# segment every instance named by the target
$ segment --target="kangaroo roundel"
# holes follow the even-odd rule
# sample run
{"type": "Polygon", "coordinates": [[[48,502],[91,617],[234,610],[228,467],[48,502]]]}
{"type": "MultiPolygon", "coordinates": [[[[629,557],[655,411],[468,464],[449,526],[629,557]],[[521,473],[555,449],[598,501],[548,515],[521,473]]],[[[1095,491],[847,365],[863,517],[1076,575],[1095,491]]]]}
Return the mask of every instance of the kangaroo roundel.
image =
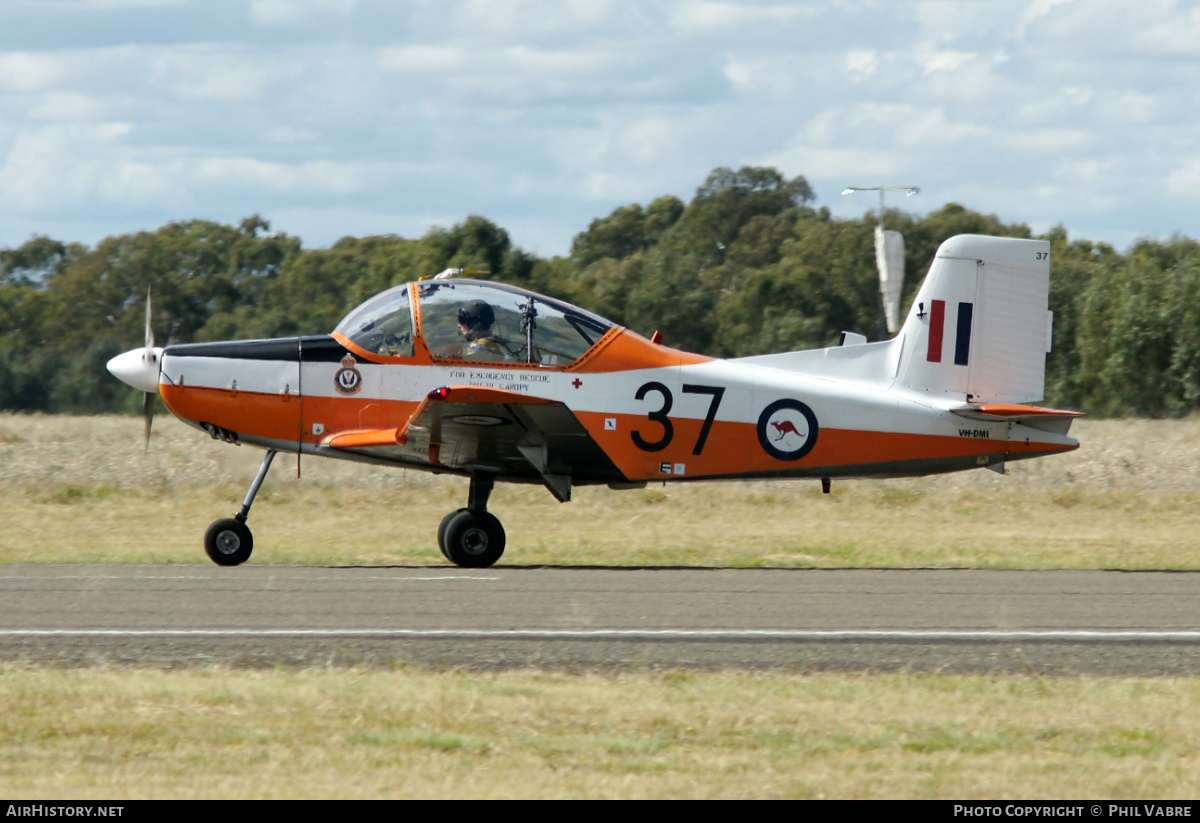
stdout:
{"type": "Polygon", "coordinates": [[[780,460],[793,461],[801,459],[811,451],[817,440],[819,428],[815,415],[807,405],[797,400],[782,399],[772,403],[765,408],[758,419],[757,431],[760,444],[768,454],[780,460]]]}

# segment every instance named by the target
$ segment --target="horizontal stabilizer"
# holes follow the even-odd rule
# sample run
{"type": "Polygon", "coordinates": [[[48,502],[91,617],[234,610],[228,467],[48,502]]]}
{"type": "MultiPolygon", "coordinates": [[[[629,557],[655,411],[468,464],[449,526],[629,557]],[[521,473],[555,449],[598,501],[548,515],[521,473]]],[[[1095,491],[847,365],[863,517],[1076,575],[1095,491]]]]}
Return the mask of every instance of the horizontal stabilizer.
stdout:
{"type": "Polygon", "coordinates": [[[1086,415],[1082,412],[1052,409],[1022,404],[997,404],[970,404],[953,407],[950,411],[959,416],[971,419],[992,422],[1004,421],[1018,423],[1043,430],[1065,435],[1069,429],[1071,423],[1074,418],[1086,415]]]}

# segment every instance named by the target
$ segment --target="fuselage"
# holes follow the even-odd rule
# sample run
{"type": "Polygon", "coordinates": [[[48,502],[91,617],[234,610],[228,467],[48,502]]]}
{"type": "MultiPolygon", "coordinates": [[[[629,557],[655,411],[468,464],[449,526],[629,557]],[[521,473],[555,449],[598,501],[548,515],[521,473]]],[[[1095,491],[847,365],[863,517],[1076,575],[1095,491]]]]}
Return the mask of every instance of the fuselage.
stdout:
{"type": "MultiPolygon", "coordinates": [[[[286,451],[454,471],[453,460],[439,466],[347,452],[326,445],[339,433],[403,427],[430,391],[445,386],[483,386],[564,403],[609,458],[612,466],[572,467],[575,484],[723,478],[802,476],[904,476],[975,468],[1077,448],[1078,442],[1061,434],[1011,421],[968,420],[950,411],[954,400],[825,376],[813,376],[740,361],[705,358],[658,345],[626,329],[615,328],[575,363],[564,366],[438,359],[418,344],[411,358],[373,356],[342,335],[170,346],[163,351],[159,389],[166,406],[178,417],[220,439],[286,451]]],[[[536,474],[520,473],[502,480],[536,480],[536,474]]]]}

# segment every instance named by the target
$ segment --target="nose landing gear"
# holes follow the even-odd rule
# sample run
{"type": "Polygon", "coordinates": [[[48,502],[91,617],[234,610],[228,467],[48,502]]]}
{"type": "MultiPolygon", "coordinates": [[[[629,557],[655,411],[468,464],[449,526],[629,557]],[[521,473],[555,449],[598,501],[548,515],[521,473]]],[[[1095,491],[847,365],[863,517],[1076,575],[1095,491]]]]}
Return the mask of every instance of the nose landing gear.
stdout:
{"type": "Polygon", "coordinates": [[[251,506],[264,480],[276,454],[275,450],[268,450],[239,511],[231,518],[218,519],[209,526],[205,534],[204,541],[206,554],[214,563],[224,566],[237,566],[247,561],[251,555],[253,548],[253,536],[246,523],[251,506]]]}
{"type": "Polygon", "coordinates": [[[499,519],[486,511],[486,504],[494,485],[494,477],[480,473],[471,477],[468,507],[450,513],[442,520],[438,530],[438,545],[446,559],[460,567],[477,568],[490,567],[499,560],[505,550],[506,536],[499,519]]]}

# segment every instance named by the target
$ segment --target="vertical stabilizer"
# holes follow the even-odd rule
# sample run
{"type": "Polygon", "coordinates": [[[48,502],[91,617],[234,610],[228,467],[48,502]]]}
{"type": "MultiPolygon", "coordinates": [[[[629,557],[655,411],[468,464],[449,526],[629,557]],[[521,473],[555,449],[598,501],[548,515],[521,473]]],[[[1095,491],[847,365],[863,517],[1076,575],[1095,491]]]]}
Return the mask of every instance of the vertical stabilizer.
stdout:
{"type": "Polygon", "coordinates": [[[1025,403],[1043,399],[1045,356],[1049,348],[1051,318],[1048,306],[1050,244],[1046,241],[967,235],[960,235],[943,242],[910,310],[901,334],[904,342],[897,382],[916,390],[941,393],[972,402],[989,403],[1025,403]]]}

